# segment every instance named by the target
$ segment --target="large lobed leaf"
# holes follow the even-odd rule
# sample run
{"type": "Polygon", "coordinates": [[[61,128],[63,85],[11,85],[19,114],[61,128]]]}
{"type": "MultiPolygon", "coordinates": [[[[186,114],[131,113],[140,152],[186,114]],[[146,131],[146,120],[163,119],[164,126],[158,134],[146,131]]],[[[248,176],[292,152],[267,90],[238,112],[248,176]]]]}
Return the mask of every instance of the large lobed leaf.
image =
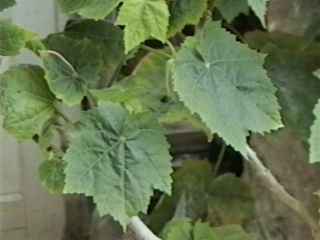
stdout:
{"type": "Polygon", "coordinates": [[[101,215],[109,214],[119,221],[123,227],[126,227],[131,217],[136,215],[140,212],[146,212],[154,188],[169,193],[171,190],[171,171],[170,156],[168,150],[169,146],[161,129],[155,120],[154,120],[147,114],[130,115],[124,108],[117,104],[109,103],[101,107],[83,113],[80,122],[80,128],[74,133],[71,145],[64,158],[67,163],[66,172],[66,178],[65,193],[83,193],[88,196],[92,196],[101,215]]]}
{"type": "Polygon", "coordinates": [[[125,48],[127,53],[131,50],[136,47],[141,43],[150,38],[154,38],[163,42],[165,42],[167,37],[167,33],[169,22],[169,10],[167,4],[165,0],[126,0],[121,8],[117,22],[121,25],[125,25],[125,48]]]}
{"type": "Polygon", "coordinates": [[[50,36],[46,39],[45,43],[49,51],[42,51],[40,55],[42,57],[46,74],[46,78],[51,89],[59,99],[63,100],[68,105],[72,106],[80,103],[84,96],[87,96],[89,92],[89,88],[95,87],[100,79],[103,63],[102,54],[98,47],[93,44],[93,42],[87,39],[73,39],[62,34],[55,34],[50,36]]]}
{"type": "Polygon", "coordinates": [[[197,113],[211,131],[217,133],[229,144],[242,153],[246,153],[246,139],[250,131],[260,133],[268,132],[282,127],[281,118],[279,112],[279,105],[275,96],[276,90],[267,75],[263,67],[265,56],[236,41],[235,37],[219,26],[219,23],[207,23],[204,29],[194,37],[187,39],[182,47],[177,54],[174,63],[173,73],[174,77],[174,87],[180,98],[184,103],[193,113],[197,113]]]}
{"type": "Polygon", "coordinates": [[[40,67],[28,65],[19,65],[21,66],[13,67],[0,76],[0,95],[1,101],[0,105],[4,116],[4,128],[14,135],[19,139],[27,139],[31,138],[35,135],[41,133],[43,128],[49,120],[53,118],[55,114],[54,99],[55,101],[54,95],[51,93],[44,77],[44,72],[40,67]]]}

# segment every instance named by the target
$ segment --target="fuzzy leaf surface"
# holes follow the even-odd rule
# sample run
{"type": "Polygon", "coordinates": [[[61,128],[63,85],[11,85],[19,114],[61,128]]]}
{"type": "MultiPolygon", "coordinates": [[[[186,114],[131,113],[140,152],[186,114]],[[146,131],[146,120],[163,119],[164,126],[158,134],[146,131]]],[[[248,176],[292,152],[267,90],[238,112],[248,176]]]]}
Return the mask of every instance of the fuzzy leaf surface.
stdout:
{"type": "Polygon", "coordinates": [[[217,133],[229,144],[242,153],[246,153],[246,138],[250,132],[262,133],[277,129],[282,126],[278,103],[275,94],[276,90],[267,75],[263,67],[265,56],[236,41],[234,36],[221,28],[219,23],[208,23],[203,30],[194,37],[187,39],[185,43],[177,54],[174,63],[173,73],[174,81],[174,87],[180,98],[192,113],[197,113],[210,130],[217,133]]]}
{"type": "Polygon", "coordinates": [[[13,134],[19,139],[30,139],[36,134],[40,135],[43,128],[49,120],[55,116],[54,99],[55,101],[54,95],[51,93],[44,77],[44,72],[40,67],[28,65],[21,65],[19,66],[10,68],[8,71],[0,75],[0,85],[1,111],[4,117],[4,128],[8,131],[13,134]]]}
{"type": "Polygon", "coordinates": [[[45,43],[49,51],[42,51],[41,55],[44,65],[46,74],[46,78],[51,89],[59,99],[63,100],[68,105],[72,106],[80,103],[84,96],[87,96],[89,88],[94,87],[100,79],[100,74],[102,70],[103,62],[101,54],[97,46],[95,46],[89,39],[79,40],[75,40],[60,34],[49,36],[45,43]]]}
{"type": "Polygon", "coordinates": [[[154,119],[150,118],[150,114],[144,114],[132,115],[124,108],[117,104],[110,103],[103,106],[83,113],[80,122],[80,127],[78,131],[74,133],[71,145],[64,158],[67,163],[66,172],[66,180],[65,193],[82,193],[88,196],[92,196],[101,215],[109,214],[120,223],[125,228],[132,216],[136,216],[140,212],[146,212],[151,197],[155,188],[170,194],[171,188],[171,158],[168,151],[169,147],[162,130],[154,119]]]}
{"type": "Polygon", "coordinates": [[[169,10],[167,4],[165,0],[126,0],[121,8],[118,19],[117,21],[119,25],[125,25],[125,49],[127,54],[131,50],[136,47],[141,43],[150,38],[154,38],[162,42],[166,41],[169,22],[169,10]]]}

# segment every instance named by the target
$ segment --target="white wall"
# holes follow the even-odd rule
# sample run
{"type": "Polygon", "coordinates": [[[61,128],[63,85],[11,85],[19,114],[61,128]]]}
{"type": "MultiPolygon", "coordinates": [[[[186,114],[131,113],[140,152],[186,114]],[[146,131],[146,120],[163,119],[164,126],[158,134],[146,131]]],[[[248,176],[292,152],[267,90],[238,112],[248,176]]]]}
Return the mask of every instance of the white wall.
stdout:
{"type": "MultiPolygon", "coordinates": [[[[64,215],[63,202],[61,198],[56,196],[50,196],[42,187],[39,182],[37,172],[38,165],[40,161],[40,155],[35,145],[31,142],[18,144],[13,138],[9,136],[0,128],[0,240],[60,240],[64,224],[64,215]]],[[[5,11],[2,15],[11,19],[17,24],[45,36],[49,33],[60,30],[64,20],[58,12],[53,0],[18,0],[16,7],[5,11]]],[[[21,56],[14,59],[5,58],[1,60],[0,71],[4,70],[10,65],[21,62],[28,63],[37,61],[29,54],[25,52],[21,56]]]]}

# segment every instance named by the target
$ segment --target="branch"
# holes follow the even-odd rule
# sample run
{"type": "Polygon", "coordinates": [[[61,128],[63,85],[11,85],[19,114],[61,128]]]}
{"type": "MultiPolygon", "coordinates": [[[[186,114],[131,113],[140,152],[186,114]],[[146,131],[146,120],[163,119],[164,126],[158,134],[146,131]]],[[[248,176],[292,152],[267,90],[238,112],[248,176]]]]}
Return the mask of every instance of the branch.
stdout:
{"type": "Polygon", "coordinates": [[[156,236],[141,220],[139,217],[132,217],[130,222],[129,225],[129,226],[133,231],[138,239],[139,240],[162,240],[156,236]]]}
{"type": "Polygon", "coordinates": [[[320,240],[320,227],[317,221],[309,212],[301,202],[296,199],[291,195],[285,189],[279,182],[272,174],[269,169],[266,168],[253,150],[247,145],[247,152],[245,157],[250,166],[254,169],[255,173],[262,180],[264,184],[279,200],[297,213],[304,222],[308,224],[312,231],[315,240],[320,240]]]}

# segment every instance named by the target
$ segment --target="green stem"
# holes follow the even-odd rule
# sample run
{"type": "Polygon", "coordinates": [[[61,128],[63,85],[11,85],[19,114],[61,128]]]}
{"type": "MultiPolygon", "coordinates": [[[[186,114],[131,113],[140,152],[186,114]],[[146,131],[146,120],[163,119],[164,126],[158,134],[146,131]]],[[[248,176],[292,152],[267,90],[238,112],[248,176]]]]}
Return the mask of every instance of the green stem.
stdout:
{"type": "Polygon", "coordinates": [[[147,51],[162,55],[169,58],[173,57],[171,55],[166,53],[163,51],[156,49],[153,48],[145,45],[142,45],[141,48],[147,51]]]}
{"type": "Polygon", "coordinates": [[[173,44],[172,44],[169,40],[166,42],[170,49],[173,56],[175,56],[177,52],[173,44]]]}
{"type": "Polygon", "coordinates": [[[223,142],[219,155],[217,161],[215,165],[214,171],[214,175],[215,177],[217,176],[221,165],[224,158],[225,153],[227,146],[224,142],[223,142]]]}

